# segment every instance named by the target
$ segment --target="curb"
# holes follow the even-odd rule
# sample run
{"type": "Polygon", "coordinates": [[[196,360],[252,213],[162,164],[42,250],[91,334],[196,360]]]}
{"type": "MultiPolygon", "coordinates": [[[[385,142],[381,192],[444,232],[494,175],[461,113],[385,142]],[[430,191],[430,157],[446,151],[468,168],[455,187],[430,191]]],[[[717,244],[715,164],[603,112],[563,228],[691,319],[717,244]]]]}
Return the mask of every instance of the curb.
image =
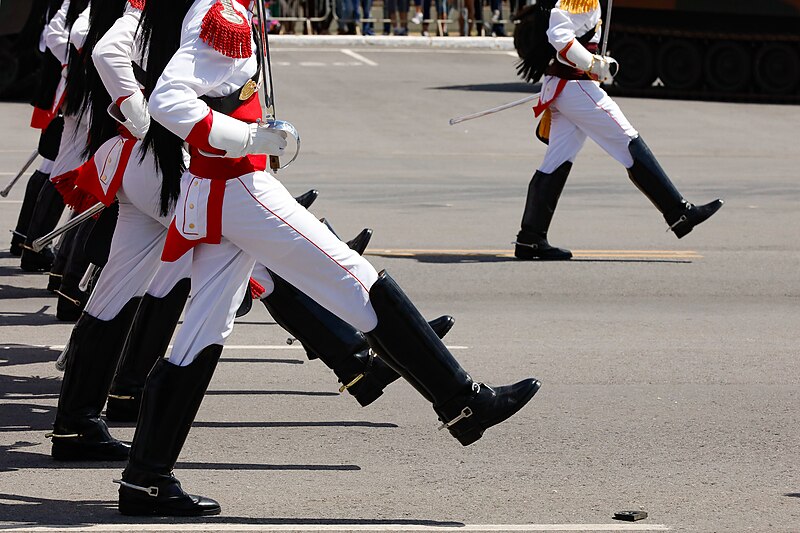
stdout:
{"type": "Polygon", "coordinates": [[[385,36],[361,36],[339,35],[320,36],[296,35],[269,35],[269,42],[277,47],[347,47],[368,48],[372,47],[401,49],[407,48],[452,49],[468,49],[506,51],[514,51],[513,37],[459,37],[385,36]]]}

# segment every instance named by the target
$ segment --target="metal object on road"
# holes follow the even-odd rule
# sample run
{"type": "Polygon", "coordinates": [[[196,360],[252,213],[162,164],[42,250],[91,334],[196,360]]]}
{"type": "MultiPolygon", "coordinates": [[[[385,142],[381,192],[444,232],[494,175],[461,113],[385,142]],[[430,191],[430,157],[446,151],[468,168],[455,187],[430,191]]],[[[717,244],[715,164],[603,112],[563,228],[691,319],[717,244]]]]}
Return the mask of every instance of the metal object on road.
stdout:
{"type": "Polygon", "coordinates": [[[0,196],[7,197],[10,191],[16,183],[23,175],[38,156],[38,149],[34,150],[29,158],[18,173],[4,189],[0,192],[0,196]]]}
{"type": "Polygon", "coordinates": [[[518,106],[533,100],[539,98],[540,93],[536,93],[536,94],[505,104],[486,110],[456,118],[452,118],[448,121],[451,126],[459,123],[477,118],[491,114],[496,113],[500,111],[518,106]]]}
{"type": "Polygon", "coordinates": [[[613,515],[613,519],[617,520],[630,521],[637,521],[645,519],[648,517],[648,513],[644,511],[621,511],[617,512],[613,515]]]}
{"type": "Polygon", "coordinates": [[[45,246],[64,233],[77,226],[89,218],[100,212],[105,206],[103,203],[99,202],[94,205],[82,213],[74,217],[64,224],[45,235],[33,241],[31,248],[36,252],[41,251],[45,246]]]}

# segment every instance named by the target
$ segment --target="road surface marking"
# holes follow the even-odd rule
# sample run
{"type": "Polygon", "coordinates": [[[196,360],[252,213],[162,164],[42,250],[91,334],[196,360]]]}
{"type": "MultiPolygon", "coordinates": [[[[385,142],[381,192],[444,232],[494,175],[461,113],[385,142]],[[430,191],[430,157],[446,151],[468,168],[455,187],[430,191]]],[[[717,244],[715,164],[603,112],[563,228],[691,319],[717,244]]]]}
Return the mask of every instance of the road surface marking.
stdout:
{"type": "MultiPolygon", "coordinates": [[[[366,524],[362,523],[318,524],[287,523],[282,524],[227,524],[215,521],[201,523],[172,523],[166,524],[150,523],[84,525],[73,527],[68,526],[54,527],[28,527],[14,528],[13,532],[49,532],[82,531],[112,532],[137,530],[156,531],[304,531],[314,532],[323,531],[329,532],[348,531],[381,531],[474,532],[496,531],[519,532],[552,531],[669,531],[669,528],[661,524],[485,524],[470,524],[446,526],[411,524],[405,522],[392,523],[366,524]]],[[[286,523],[292,520],[285,519],[286,523]]]]}
{"type": "Polygon", "coordinates": [[[379,64],[349,49],[341,49],[341,52],[359,61],[360,61],[369,66],[377,66],[379,64]]]}

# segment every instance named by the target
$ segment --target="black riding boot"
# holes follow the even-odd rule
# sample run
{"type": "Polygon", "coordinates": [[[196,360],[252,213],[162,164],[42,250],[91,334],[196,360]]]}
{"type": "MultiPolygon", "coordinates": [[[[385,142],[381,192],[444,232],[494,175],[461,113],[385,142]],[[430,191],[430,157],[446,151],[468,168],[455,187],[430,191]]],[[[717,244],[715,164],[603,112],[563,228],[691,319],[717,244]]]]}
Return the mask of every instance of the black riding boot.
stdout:
{"type": "MultiPolygon", "coordinates": [[[[340,392],[348,391],[363,406],[367,406],[381,396],[385,387],[400,377],[395,371],[379,358],[375,358],[364,335],[287,282],[271,272],[275,288],[272,293],[261,300],[277,323],[302,343],[310,360],[318,358],[333,371],[342,385],[340,392]]],[[[454,322],[452,317],[443,316],[430,324],[441,338],[451,329],[454,322]]]]}
{"type": "Polygon", "coordinates": [[[128,458],[129,446],[115,439],[110,435],[106,424],[100,417],[119,356],[139,302],[138,297],[128,302],[114,319],[103,321],[84,313],[74,327],[69,346],[53,432],[52,457],[58,460],[123,460],[128,458]]]}
{"type": "Polygon", "coordinates": [[[191,283],[189,277],[179,281],[165,297],[158,298],[146,293],[143,297],[124,347],[122,354],[108,397],[106,409],[106,418],[111,421],[122,422],[136,422],[146,379],[156,361],[164,356],[183,310],[190,291],[191,283]]]}
{"type": "Polygon", "coordinates": [[[25,240],[39,193],[45,181],[49,181],[49,175],[37,170],[31,175],[28,181],[23,201],[18,218],[17,224],[12,236],[11,246],[10,250],[11,254],[18,257],[22,255],[23,250],[22,246],[25,240]]]}
{"type": "Polygon", "coordinates": [[[220,514],[220,506],[215,500],[185,493],[172,472],[211,379],[222,350],[222,345],[210,345],[202,350],[193,362],[183,367],[172,364],[166,359],[158,360],[147,378],[139,417],[128,464],[119,481],[119,511],[125,515],[164,516],[194,516],[220,514]]]}
{"type": "Polygon", "coordinates": [[[518,259],[563,260],[568,260],[573,256],[569,250],[553,247],[547,242],[547,233],[553,217],[554,212],[572,166],[571,162],[567,161],[550,174],[538,171],[534,175],[529,184],[527,199],[520,230],[515,243],[515,255],[518,259]]]}
{"type": "Polygon", "coordinates": [[[39,193],[29,224],[20,265],[22,270],[29,272],[44,272],[49,270],[53,262],[54,256],[51,249],[47,247],[39,252],[34,252],[31,247],[34,240],[45,235],[55,228],[64,210],[64,204],[62,198],[51,181],[47,180],[43,184],[39,193]]]}
{"type": "Polygon", "coordinates": [[[86,304],[89,294],[80,289],[80,283],[89,265],[85,252],[85,245],[91,233],[96,219],[90,218],[79,225],[74,231],[74,236],[70,244],[69,249],[65,251],[63,246],[59,248],[58,258],[66,253],[66,259],[59,288],[55,291],[58,297],[56,316],[61,321],[74,321],[79,318],[86,304]]]}
{"type": "Polygon", "coordinates": [[[722,207],[723,201],[718,199],[704,205],[697,206],[690,203],[682,197],[641,137],[637,137],[630,142],[629,149],[634,161],[633,166],[627,170],[631,180],[650,200],[662,214],[670,228],[678,238],[684,237],[697,225],[705,221],[722,207]]]}
{"type": "Polygon", "coordinates": [[[430,401],[443,424],[462,445],[466,446],[480,439],[486,429],[507,419],[521,409],[534,395],[540,387],[540,381],[531,378],[504,387],[491,387],[474,381],[447,349],[393,279],[384,270],[370,290],[370,300],[378,318],[378,327],[365,334],[376,353],[388,363],[430,401]]]}

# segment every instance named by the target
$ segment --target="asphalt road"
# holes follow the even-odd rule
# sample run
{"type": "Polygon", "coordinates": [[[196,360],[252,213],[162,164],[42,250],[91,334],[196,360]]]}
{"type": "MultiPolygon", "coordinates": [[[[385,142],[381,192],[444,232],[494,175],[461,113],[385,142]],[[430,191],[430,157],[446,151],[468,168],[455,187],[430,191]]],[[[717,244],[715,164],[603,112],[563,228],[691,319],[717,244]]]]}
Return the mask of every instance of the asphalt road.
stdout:
{"type": "MultiPolygon", "coordinates": [[[[545,150],[533,137],[534,122],[527,106],[451,127],[447,119],[521,98],[530,92],[514,78],[514,58],[502,51],[309,48],[283,44],[274,49],[277,116],[295,123],[303,138],[302,156],[280,176],[295,195],[315,186],[322,194],[311,211],[330,220],[340,235],[349,238],[366,225],[374,229],[370,261],[389,270],[428,317],[450,312],[458,321],[446,341],[475,378],[497,385],[536,375],[544,386],[527,408],[467,449],[439,430],[433,409],[407,384],[395,383],[376,404],[362,410],[348,395],[338,396],[336,379],[317,361],[307,361],[260,305],[237,324],[175,471],[187,489],[219,499],[224,514],[204,520],[130,519],[114,511],[119,464],[62,464],[51,461],[45,433],[51,428],[60,380],[53,363],[72,326],[54,319],[55,299],[45,291],[46,277],[21,273],[16,258],[0,253],[0,528],[254,530],[573,530],[797,531],[800,527],[800,478],[797,473],[797,444],[800,439],[800,366],[797,362],[800,291],[799,107],[620,99],[619,103],[688,199],[700,203],[721,196],[727,203],[720,213],[679,242],[668,232],[659,214],[629,181],[623,169],[594,145],[587,144],[573,169],[551,228],[551,242],[576,250],[576,259],[567,263],[523,263],[509,257],[530,176],[545,150]],[[619,510],[645,510],[650,516],[635,525],[611,520],[619,510]]],[[[10,179],[36,144],[26,104],[0,103],[0,181],[10,179]]],[[[0,227],[13,228],[24,187],[20,184],[2,204],[0,227]]],[[[130,439],[133,427],[113,427],[114,435],[130,439]]]]}

